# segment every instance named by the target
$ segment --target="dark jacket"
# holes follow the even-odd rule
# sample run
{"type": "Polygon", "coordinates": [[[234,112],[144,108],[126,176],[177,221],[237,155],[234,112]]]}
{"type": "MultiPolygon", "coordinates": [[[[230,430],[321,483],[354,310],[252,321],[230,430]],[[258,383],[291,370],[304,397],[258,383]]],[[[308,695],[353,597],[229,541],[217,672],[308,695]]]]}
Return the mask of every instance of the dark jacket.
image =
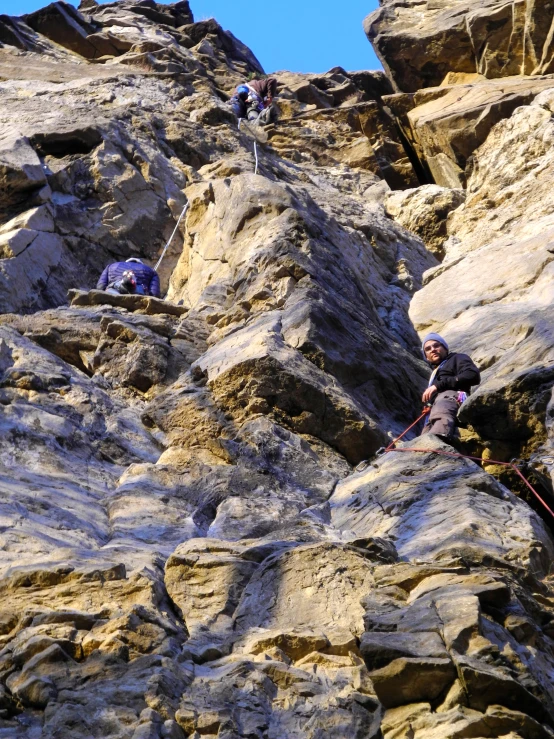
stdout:
{"type": "Polygon", "coordinates": [[[277,84],[277,80],[271,77],[270,78],[248,81],[247,86],[255,91],[261,98],[263,100],[267,97],[273,98],[276,94],[277,84]]]}
{"type": "Polygon", "coordinates": [[[113,282],[120,279],[125,271],[132,271],[135,276],[137,284],[137,293],[142,293],[160,298],[160,285],[159,278],[155,270],[144,264],[136,262],[118,262],[110,265],[104,269],[98,281],[97,286],[97,290],[104,290],[113,282]]]}
{"type": "Polygon", "coordinates": [[[439,392],[450,390],[460,390],[469,393],[471,387],[479,384],[481,380],[479,370],[468,355],[456,353],[450,353],[447,357],[435,376],[433,383],[439,392]]]}

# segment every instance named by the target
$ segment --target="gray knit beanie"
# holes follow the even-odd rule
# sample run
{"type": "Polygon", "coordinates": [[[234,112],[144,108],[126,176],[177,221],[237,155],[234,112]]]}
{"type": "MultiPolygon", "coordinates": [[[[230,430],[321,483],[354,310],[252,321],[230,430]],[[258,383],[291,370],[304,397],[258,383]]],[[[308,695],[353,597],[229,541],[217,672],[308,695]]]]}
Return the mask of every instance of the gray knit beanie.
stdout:
{"type": "Polygon", "coordinates": [[[427,342],[432,340],[438,342],[443,345],[448,353],[449,349],[447,342],[437,333],[430,333],[422,340],[422,352],[424,357],[426,356],[425,354],[424,347],[427,342]]]}

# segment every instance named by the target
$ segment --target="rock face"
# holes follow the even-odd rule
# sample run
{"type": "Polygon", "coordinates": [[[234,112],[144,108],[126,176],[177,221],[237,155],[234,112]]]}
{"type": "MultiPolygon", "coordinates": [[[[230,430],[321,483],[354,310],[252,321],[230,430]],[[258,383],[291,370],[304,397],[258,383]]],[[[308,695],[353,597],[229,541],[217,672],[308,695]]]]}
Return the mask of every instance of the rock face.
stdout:
{"type": "Polygon", "coordinates": [[[432,91],[427,92],[428,102],[424,93],[418,105],[406,114],[414,140],[414,147],[420,157],[427,165],[435,182],[439,185],[454,188],[465,187],[471,171],[474,152],[486,139],[494,125],[508,117],[520,106],[530,104],[542,91],[551,89],[554,82],[554,77],[516,77],[499,80],[478,82],[471,85],[458,85],[440,88],[437,92],[440,96],[434,99],[432,91]]]}
{"type": "Polygon", "coordinates": [[[463,189],[442,188],[436,185],[427,185],[408,190],[391,192],[386,195],[384,202],[385,212],[391,217],[406,228],[420,236],[429,250],[441,261],[445,255],[443,246],[448,236],[447,229],[448,215],[465,202],[465,193],[463,189]]]}
{"type": "Polygon", "coordinates": [[[383,0],[379,9],[365,19],[364,28],[398,94],[383,100],[393,112],[402,131],[431,180],[441,186],[455,188],[464,187],[470,174],[473,153],[485,140],[494,125],[512,114],[518,106],[529,104],[541,91],[552,88],[552,38],[548,31],[553,21],[552,10],[548,5],[533,2],[518,4],[490,0],[474,3],[444,1],[426,3],[383,0]]]}
{"type": "MultiPolygon", "coordinates": [[[[19,44],[9,37],[0,49],[0,76],[8,81],[1,84],[0,193],[1,237],[0,310],[28,312],[63,304],[67,288],[92,285],[105,261],[137,255],[151,261],[159,253],[185,203],[183,188],[204,177],[204,166],[220,167],[223,154],[231,173],[253,170],[246,152],[253,144],[236,129],[236,119],[224,101],[247,75],[262,71],[259,63],[250,50],[213,20],[193,23],[186,1],[171,6],[126,1],[114,4],[85,7],[82,13],[60,1],[21,19],[7,19],[4,23],[22,38],[19,44]]],[[[282,121],[269,132],[271,152],[291,162],[324,167],[345,167],[346,176],[357,179],[358,195],[383,178],[393,188],[414,187],[420,183],[392,116],[383,105],[381,96],[393,90],[382,73],[347,73],[338,67],[325,75],[283,75],[281,86],[282,121]]],[[[178,233],[161,271],[165,288],[180,253],[182,244],[178,233]]]]}
{"type": "Polygon", "coordinates": [[[554,343],[552,332],[552,214],[550,186],[551,150],[550,141],[554,133],[551,115],[552,91],[539,95],[532,105],[520,107],[512,116],[495,127],[482,147],[476,152],[474,170],[468,184],[466,202],[452,214],[448,222],[449,239],[445,243],[446,258],[441,267],[427,274],[427,284],[411,303],[411,315],[417,327],[443,331],[471,352],[482,368],[484,381],[464,409],[464,418],[487,442],[492,458],[498,450],[506,458],[509,453],[534,452],[548,434],[544,422],[536,423],[536,411],[543,417],[550,399],[554,343]],[[446,293],[454,297],[438,309],[437,296],[446,293]]]}
{"type": "Polygon", "coordinates": [[[532,75],[553,73],[552,42],[549,31],[553,18],[553,11],[549,4],[529,2],[516,3],[499,0],[480,0],[476,3],[453,0],[440,0],[423,6],[415,0],[400,3],[395,0],[382,0],[381,7],[365,19],[364,28],[390,77],[399,90],[410,92],[440,84],[448,73],[477,73],[491,79],[521,74],[532,75]]]}
{"type": "MultiPolygon", "coordinates": [[[[195,23],[189,4],[125,0],[101,5],[85,0],[79,10],[60,1],[22,18],[0,17],[0,482],[0,735],[15,739],[284,739],[446,739],[458,737],[551,738],[554,734],[554,543],[546,510],[528,506],[515,479],[493,465],[519,455],[531,460],[535,484],[548,503],[554,468],[551,200],[554,80],[547,76],[488,81],[493,64],[465,69],[452,42],[399,46],[379,20],[392,71],[397,51],[412,71],[426,66],[430,81],[439,54],[447,86],[395,93],[399,75],[333,69],[325,74],[278,73],[281,120],[258,132],[255,152],[251,129],[239,129],[226,101],[239,81],[263,71],[253,53],[212,19],[195,23]],[[483,371],[483,382],[462,409],[464,449],[491,461],[480,467],[433,436],[410,441],[361,469],[353,468],[401,432],[417,414],[429,371],[420,358],[418,331],[443,331],[454,348],[470,352],[483,371]],[[186,204],[190,205],[160,268],[165,300],[136,295],[116,296],[92,289],[105,263],[135,255],[154,264],[186,204]]],[[[500,29],[478,58],[501,60],[500,29]]],[[[450,29],[455,13],[445,7],[440,28],[450,29]]],[[[406,5],[396,8],[396,23],[405,23],[406,5]]],[[[421,18],[408,29],[425,36],[421,18]]]]}

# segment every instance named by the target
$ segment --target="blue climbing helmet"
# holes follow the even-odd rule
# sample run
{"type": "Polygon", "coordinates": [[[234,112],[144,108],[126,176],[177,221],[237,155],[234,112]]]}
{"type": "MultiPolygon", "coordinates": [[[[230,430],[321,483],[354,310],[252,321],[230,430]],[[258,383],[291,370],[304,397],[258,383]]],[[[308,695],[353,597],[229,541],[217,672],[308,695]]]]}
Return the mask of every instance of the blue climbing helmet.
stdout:
{"type": "Polygon", "coordinates": [[[250,91],[248,87],[246,85],[242,84],[236,88],[236,91],[237,95],[246,94],[248,95],[250,91]]]}

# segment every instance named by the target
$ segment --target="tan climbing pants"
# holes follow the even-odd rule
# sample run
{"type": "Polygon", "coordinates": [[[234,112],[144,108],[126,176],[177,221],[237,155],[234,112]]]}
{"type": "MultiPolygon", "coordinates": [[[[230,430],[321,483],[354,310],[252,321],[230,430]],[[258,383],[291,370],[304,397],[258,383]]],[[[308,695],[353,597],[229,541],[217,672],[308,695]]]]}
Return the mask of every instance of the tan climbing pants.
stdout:
{"type": "Polygon", "coordinates": [[[429,433],[444,436],[458,438],[459,434],[457,426],[457,415],[460,404],[458,402],[458,391],[452,390],[447,390],[437,395],[430,413],[428,417],[429,421],[424,427],[421,435],[429,433]]]}

